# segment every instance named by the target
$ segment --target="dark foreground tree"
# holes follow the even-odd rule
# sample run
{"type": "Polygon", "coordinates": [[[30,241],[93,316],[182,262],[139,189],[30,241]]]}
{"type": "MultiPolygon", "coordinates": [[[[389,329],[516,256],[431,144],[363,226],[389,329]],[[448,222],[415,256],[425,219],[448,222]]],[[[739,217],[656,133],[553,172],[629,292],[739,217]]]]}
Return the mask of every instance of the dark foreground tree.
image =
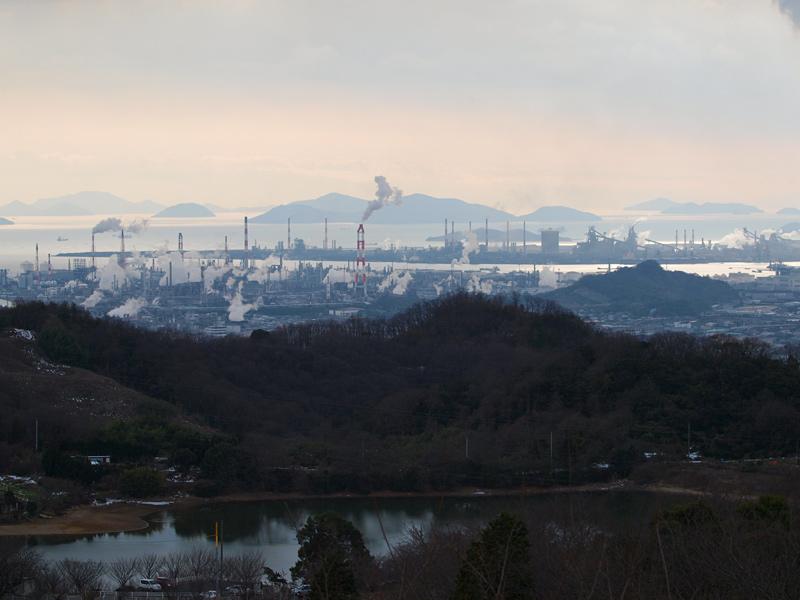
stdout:
{"type": "Polygon", "coordinates": [[[367,569],[371,562],[371,557],[365,545],[361,534],[352,523],[334,512],[327,512],[309,517],[306,523],[296,534],[300,546],[297,563],[290,569],[293,579],[301,579],[313,587],[310,598],[328,600],[353,598],[357,596],[359,585],[364,583],[367,569]]]}
{"type": "Polygon", "coordinates": [[[531,581],[529,562],[527,528],[522,520],[504,511],[482,531],[479,539],[473,542],[457,575],[453,600],[514,599],[522,600],[530,597],[531,581]]]}

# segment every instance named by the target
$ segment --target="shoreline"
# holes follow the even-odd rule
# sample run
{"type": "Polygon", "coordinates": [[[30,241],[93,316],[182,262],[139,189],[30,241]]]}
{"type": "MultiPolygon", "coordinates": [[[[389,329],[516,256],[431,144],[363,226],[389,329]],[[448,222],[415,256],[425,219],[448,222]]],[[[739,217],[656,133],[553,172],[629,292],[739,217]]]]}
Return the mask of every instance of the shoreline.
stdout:
{"type": "Polygon", "coordinates": [[[626,480],[612,484],[565,487],[489,490],[474,488],[453,490],[448,492],[411,493],[379,492],[365,496],[354,494],[334,494],[322,496],[312,496],[301,494],[279,494],[256,492],[230,494],[208,499],[191,496],[182,496],[166,501],[141,502],[121,500],[102,505],[84,505],[71,508],[64,515],[47,518],[40,516],[33,520],[19,523],[0,525],[0,537],[15,537],[65,535],[93,535],[130,532],[149,527],[146,517],[160,510],[240,502],[250,502],[336,498],[356,498],[360,499],[377,498],[470,497],[476,496],[491,497],[504,497],[520,495],[536,495],[572,492],[579,493],[602,491],[639,491],[701,495],[706,492],[669,485],[640,485],[626,480]]]}

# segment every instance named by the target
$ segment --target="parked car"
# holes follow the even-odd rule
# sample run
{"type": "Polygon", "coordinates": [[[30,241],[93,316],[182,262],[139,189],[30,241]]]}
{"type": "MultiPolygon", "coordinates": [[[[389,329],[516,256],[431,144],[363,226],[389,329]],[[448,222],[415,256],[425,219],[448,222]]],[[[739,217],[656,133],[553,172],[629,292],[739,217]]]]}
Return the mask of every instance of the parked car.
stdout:
{"type": "Polygon", "coordinates": [[[139,589],[149,591],[161,591],[162,589],[161,585],[157,581],[153,579],[141,579],[139,585],[139,589]]]}
{"type": "Polygon", "coordinates": [[[226,595],[230,595],[243,596],[247,590],[244,586],[236,584],[238,585],[233,585],[226,587],[224,591],[226,595]]]}
{"type": "Polygon", "coordinates": [[[308,584],[303,584],[293,590],[293,594],[298,597],[305,597],[311,593],[312,587],[308,584]]]}
{"type": "Polygon", "coordinates": [[[219,596],[217,590],[209,590],[207,591],[202,593],[202,597],[211,599],[215,599],[219,596]]]}
{"type": "Polygon", "coordinates": [[[166,577],[156,577],[155,580],[162,588],[173,588],[177,585],[175,581],[166,577]]]}

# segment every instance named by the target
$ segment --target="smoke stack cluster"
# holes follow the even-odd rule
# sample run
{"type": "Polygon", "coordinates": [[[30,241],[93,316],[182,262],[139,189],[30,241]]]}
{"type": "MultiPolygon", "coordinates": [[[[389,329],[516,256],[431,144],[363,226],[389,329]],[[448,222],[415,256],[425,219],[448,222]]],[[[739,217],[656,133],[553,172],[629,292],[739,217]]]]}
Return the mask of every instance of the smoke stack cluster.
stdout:
{"type": "Polygon", "coordinates": [[[249,266],[249,257],[248,234],[248,219],[245,215],[244,220],[244,249],[243,268],[248,270],[249,266]]]}
{"type": "Polygon", "coordinates": [[[364,227],[362,222],[357,231],[357,257],[355,283],[354,292],[357,293],[360,285],[364,296],[366,296],[366,283],[365,260],[365,250],[364,227]]]}

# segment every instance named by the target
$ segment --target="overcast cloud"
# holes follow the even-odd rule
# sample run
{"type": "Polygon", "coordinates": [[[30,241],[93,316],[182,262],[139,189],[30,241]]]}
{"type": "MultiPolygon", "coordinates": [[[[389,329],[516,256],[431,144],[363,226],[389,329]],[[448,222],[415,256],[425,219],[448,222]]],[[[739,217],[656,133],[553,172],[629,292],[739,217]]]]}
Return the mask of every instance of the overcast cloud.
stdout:
{"type": "Polygon", "coordinates": [[[335,191],[371,198],[376,172],[404,190],[485,203],[522,214],[553,203],[584,209],[612,209],[663,195],[678,201],[741,201],[781,209],[792,198],[800,208],[800,185],[794,175],[800,148],[800,121],[795,117],[800,95],[800,2],[785,0],[593,0],[444,1],[242,2],[68,1],[0,3],[0,108],[5,121],[0,139],[0,173],[5,184],[0,204],[101,188],[135,202],[149,198],[167,204],[193,201],[232,205],[279,204],[335,191]]]}

